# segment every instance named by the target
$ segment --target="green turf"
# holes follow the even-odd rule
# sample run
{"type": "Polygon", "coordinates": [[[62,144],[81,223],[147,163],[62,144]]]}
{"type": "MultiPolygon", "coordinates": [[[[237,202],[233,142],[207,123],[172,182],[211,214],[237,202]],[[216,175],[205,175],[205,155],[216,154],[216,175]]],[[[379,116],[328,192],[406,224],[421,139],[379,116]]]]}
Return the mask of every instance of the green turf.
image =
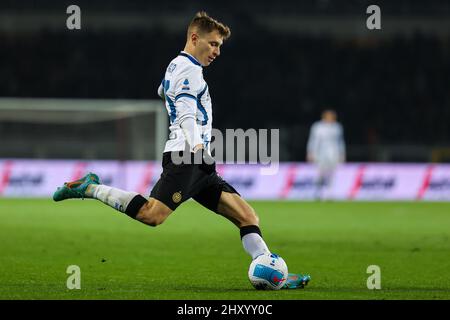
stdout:
{"type": "Polygon", "coordinates": [[[225,219],[209,212],[193,202],[184,203],[162,226],[154,228],[146,226],[94,200],[72,200],[56,203],[49,200],[4,200],[0,201],[0,299],[450,299],[450,203],[311,203],[289,202],[251,202],[260,217],[263,234],[271,250],[283,256],[288,264],[290,272],[309,272],[313,278],[310,284],[305,290],[256,291],[250,285],[246,274],[251,259],[243,250],[237,229],[225,219]],[[78,265],[81,269],[81,290],[69,290],[66,286],[67,275],[66,270],[69,265],[78,265]],[[367,290],[368,265],[378,265],[381,269],[381,290],[367,290]]]}

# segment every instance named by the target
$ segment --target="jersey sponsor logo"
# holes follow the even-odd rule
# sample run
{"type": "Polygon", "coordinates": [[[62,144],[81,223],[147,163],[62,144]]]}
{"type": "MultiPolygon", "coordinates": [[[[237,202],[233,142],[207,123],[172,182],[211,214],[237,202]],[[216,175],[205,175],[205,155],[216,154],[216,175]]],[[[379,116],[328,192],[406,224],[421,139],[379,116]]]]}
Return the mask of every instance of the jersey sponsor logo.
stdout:
{"type": "Polygon", "coordinates": [[[177,192],[176,192],[172,195],[172,199],[174,203],[178,203],[180,202],[182,198],[181,191],[177,192]]]}
{"type": "Polygon", "coordinates": [[[168,65],[167,71],[168,73],[172,73],[175,69],[177,65],[174,63],[170,63],[169,67],[168,65]]]}
{"type": "Polygon", "coordinates": [[[186,78],[183,83],[184,85],[188,85],[189,83],[188,79],[186,78]]]}
{"type": "Polygon", "coordinates": [[[186,86],[183,86],[181,90],[190,90],[190,87],[186,86]]]}

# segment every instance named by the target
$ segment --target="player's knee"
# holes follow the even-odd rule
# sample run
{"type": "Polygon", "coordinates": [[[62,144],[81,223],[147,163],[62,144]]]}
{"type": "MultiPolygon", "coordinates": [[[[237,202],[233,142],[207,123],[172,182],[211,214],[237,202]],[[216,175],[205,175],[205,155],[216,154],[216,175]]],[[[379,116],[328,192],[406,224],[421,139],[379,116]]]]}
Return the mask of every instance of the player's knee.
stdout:
{"type": "Polygon", "coordinates": [[[140,219],[140,221],[152,227],[155,227],[163,223],[165,219],[165,218],[157,214],[153,213],[152,214],[148,214],[142,217],[142,219],[140,219]]]}
{"type": "Polygon", "coordinates": [[[249,207],[248,209],[244,210],[243,217],[241,224],[242,226],[249,225],[259,225],[259,218],[253,208],[249,207]]]}
{"type": "Polygon", "coordinates": [[[155,227],[163,223],[165,219],[166,218],[164,218],[157,214],[154,214],[147,216],[144,222],[150,226],[155,227]]]}
{"type": "Polygon", "coordinates": [[[253,210],[253,214],[250,218],[252,226],[253,225],[259,225],[259,217],[253,210]]]}
{"type": "Polygon", "coordinates": [[[148,202],[141,208],[137,216],[136,217],[137,220],[150,226],[155,227],[161,224],[165,221],[166,217],[157,210],[156,210],[154,205],[149,202],[148,202]]]}

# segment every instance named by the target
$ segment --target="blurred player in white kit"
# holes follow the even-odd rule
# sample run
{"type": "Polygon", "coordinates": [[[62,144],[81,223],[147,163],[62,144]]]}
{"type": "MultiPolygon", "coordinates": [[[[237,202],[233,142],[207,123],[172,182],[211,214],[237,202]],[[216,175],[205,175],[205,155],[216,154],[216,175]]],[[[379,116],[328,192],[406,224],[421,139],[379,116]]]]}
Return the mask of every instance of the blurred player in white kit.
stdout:
{"type": "Polygon", "coordinates": [[[346,156],[345,144],[343,134],[343,127],[337,120],[336,112],[332,110],[323,110],[321,120],[314,123],[311,128],[307,145],[307,161],[315,164],[318,168],[319,176],[316,186],[315,195],[315,199],[322,199],[326,198],[322,191],[331,184],[335,170],[339,164],[345,162],[346,156]]]}

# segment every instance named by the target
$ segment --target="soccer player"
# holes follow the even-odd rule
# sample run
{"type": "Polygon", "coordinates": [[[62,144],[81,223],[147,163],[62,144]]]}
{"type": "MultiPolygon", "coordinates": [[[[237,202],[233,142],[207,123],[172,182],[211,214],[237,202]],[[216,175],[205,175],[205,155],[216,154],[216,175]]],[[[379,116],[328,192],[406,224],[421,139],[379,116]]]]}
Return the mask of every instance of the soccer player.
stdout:
{"type": "Polygon", "coordinates": [[[316,199],[323,199],[323,189],[331,183],[336,167],[341,163],[345,161],[346,156],[345,145],[343,135],[343,129],[341,124],[337,122],[337,116],[335,111],[331,110],[325,110],[322,114],[322,120],[314,123],[311,128],[307,146],[307,161],[315,164],[318,168],[319,176],[316,188],[316,199]]]}
{"type": "MultiPolygon", "coordinates": [[[[203,67],[209,66],[221,53],[221,46],[231,33],[228,27],[209,16],[204,12],[198,12],[190,23],[187,32],[187,40],[183,51],[169,63],[157,93],[164,99],[170,122],[170,134],[164,150],[162,163],[163,171],[158,181],[153,188],[148,199],[137,193],[122,190],[101,184],[98,176],[91,172],[79,180],[66,183],[55,192],[53,198],[56,201],[72,198],[92,198],[97,199],[132,218],[150,226],[159,226],[182,203],[191,198],[212,211],[225,217],[237,226],[240,230],[241,241],[246,252],[254,259],[262,254],[271,254],[263,238],[259,226],[259,219],[252,207],[243,199],[237,191],[217,174],[214,160],[209,153],[212,123],[212,105],[208,86],[203,77],[203,67]],[[180,158],[187,160],[180,164],[180,158]]],[[[290,274],[286,283],[285,288],[295,288],[304,287],[311,278],[307,275],[290,274]]]]}

